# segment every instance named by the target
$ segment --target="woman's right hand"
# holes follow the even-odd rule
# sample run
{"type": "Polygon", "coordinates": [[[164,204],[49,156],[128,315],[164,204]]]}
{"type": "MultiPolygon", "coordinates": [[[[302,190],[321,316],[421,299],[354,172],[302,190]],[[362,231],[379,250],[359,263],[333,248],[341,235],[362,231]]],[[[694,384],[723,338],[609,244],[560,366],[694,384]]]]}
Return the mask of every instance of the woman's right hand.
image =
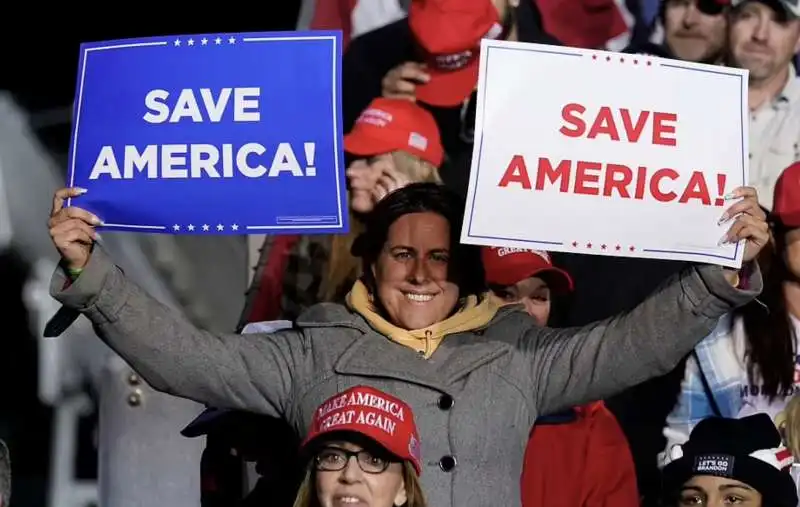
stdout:
{"type": "Polygon", "coordinates": [[[393,164],[386,164],[381,167],[382,172],[376,183],[372,193],[374,201],[376,204],[384,198],[390,193],[406,186],[411,183],[410,178],[396,169],[393,164]]]}
{"type": "Polygon", "coordinates": [[[380,200],[390,193],[411,183],[410,178],[397,170],[390,154],[384,154],[373,158],[368,162],[364,160],[355,161],[349,166],[346,172],[350,189],[350,205],[353,210],[360,213],[369,213],[380,200]]]}
{"type": "Polygon", "coordinates": [[[68,198],[73,198],[84,194],[85,190],[78,188],[63,188],[56,191],[53,200],[52,208],[48,225],[51,238],[59,253],[66,268],[71,269],[83,269],[90,258],[92,246],[97,238],[97,234],[94,227],[103,223],[98,217],[91,213],[75,206],[64,208],[64,201],[68,198]]]}
{"type": "Polygon", "coordinates": [[[382,81],[382,95],[387,98],[404,99],[415,101],[415,93],[417,85],[427,83],[431,77],[425,70],[425,65],[414,62],[406,62],[388,72],[382,81]]]}

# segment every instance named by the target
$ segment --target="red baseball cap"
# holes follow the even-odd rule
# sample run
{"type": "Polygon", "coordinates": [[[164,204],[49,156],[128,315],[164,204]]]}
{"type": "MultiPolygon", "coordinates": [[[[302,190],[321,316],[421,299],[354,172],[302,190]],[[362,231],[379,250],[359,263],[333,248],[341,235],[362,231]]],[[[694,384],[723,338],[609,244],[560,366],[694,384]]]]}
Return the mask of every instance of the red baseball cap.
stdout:
{"type": "Polygon", "coordinates": [[[301,447],[305,450],[322,436],[344,431],[358,433],[369,438],[397,457],[411,462],[419,476],[421,472],[421,457],[420,442],[412,410],[408,404],[393,396],[368,386],[356,386],[335,395],[322,403],[315,412],[310,430],[301,447]]]}
{"type": "Polygon", "coordinates": [[[524,279],[536,276],[543,278],[554,293],[559,294],[567,293],[573,290],[573,281],[567,272],[553,266],[549,253],[542,251],[514,248],[482,247],[482,255],[487,283],[502,286],[511,286],[524,279]]]}
{"type": "Polygon", "coordinates": [[[775,187],[772,214],[785,226],[789,228],[800,228],[800,162],[796,162],[788,167],[782,172],[777,181],[775,187]]]}
{"type": "Polygon", "coordinates": [[[450,107],[460,105],[471,93],[478,83],[480,42],[484,38],[498,39],[503,33],[498,11],[490,0],[412,0],[409,9],[408,20],[411,31],[424,57],[430,77],[429,82],[416,86],[416,98],[422,102],[435,106],[450,107]]]}
{"type": "Polygon", "coordinates": [[[408,100],[402,99],[376,98],[362,113],[351,130],[344,138],[344,147],[346,152],[359,156],[372,156],[399,150],[408,152],[438,167],[442,164],[444,153],[438,127],[432,115],[422,107],[408,100]]]}

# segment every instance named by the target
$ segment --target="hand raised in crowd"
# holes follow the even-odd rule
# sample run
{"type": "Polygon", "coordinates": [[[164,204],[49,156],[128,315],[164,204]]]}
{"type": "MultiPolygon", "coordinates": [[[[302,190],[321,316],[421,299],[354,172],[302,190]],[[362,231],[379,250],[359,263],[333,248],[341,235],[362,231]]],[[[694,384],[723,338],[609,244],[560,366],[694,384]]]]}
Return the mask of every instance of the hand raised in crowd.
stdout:
{"type": "Polygon", "coordinates": [[[429,74],[424,70],[426,65],[414,62],[406,62],[396,67],[387,73],[382,82],[382,95],[387,98],[392,98],[407,99],[413,101],[415,100],[416,85],[427,83],[430,78],[429,74]]]}
{"type": "Polygon", "coordinates": [[[375,204],[391,192],[409,184],[411,180],[395,168],[391,155],[386,154],[372,159],[368,162],[362,161],[351,164],[346,173],[348,178],[351,195],[351,206],[354,211],[361,213],[368,213],[373,209],[375,204]]]}
{"type": "Polygon", "coordinates": [[[63,188],[56,191],[53,199],[52,208],[48,225],[51,238],[59,253],[66,268],[71,269],[83,269],[88,262],[93,244],[98,237],[94,227],[103,223],[98,217],[80,208],[72,206],[64,208],[64,203],[67,198],[77,197],[86,192],[82,189],[76,188],[63,188]]]}
{"type": "Polygon", "coordinates": [[[376,204],[390,193],[406,186],[411,183],[411,179],[406,175],[400,172],[391,164],[381,164],[381,172],[376,184],[372,192],[373,197],[376,204]]]}
{"type": "Polygon", "coordinates": [[[769,241],[770,231],[766,218],[766,214],[759,204],[756,188],[751,187],[739,187],[733,191],[733,198],[743,198],[727,209],[720,219],[720,224],[735,219],[726,235],[722,238],[721,242],[735,243],[742,240],[746,240],[743,262],[753,261],[769,241]]]}

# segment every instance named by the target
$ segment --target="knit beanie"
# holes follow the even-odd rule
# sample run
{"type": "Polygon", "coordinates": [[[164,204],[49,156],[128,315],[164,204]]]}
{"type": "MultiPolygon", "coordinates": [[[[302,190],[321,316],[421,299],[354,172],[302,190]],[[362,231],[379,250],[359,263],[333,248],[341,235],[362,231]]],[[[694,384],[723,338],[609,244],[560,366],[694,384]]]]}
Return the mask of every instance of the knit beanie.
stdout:
{"type": "Polygon", "coordinates": [[[792,453],[782,445],[781,437],[770,417],[763,413],[739,419],[730,419],[715,417],[705,419],[696,426],[685,444],[673,446],[667,456],[668,464],[664,467],[662,477],[662,492],[665,498],[674,498],[686,482],[693,476],[706,475],[729,478],[744,483],[757,490],[762,496],[764,505],[776,507],[796,507],[798,500],[796,486],[788,471],[793,461],[792,453]]]}

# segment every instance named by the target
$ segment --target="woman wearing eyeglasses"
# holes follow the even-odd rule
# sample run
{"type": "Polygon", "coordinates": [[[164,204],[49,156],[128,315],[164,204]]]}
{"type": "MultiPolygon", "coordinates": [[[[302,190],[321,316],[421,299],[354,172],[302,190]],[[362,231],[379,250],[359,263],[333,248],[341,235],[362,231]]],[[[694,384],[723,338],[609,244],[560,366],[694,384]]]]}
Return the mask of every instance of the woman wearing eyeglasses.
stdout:
{"type": "Polygon", "coordinates": [[[404,402],[393,396],[368,386],[355,386],[326,400],[315,410],[311,428],[302,446],[301,453],[308,461],[307,471],[293,507],[427,507],[419,482],[420,466],[420,443],[411,408],[404,402]]]}

